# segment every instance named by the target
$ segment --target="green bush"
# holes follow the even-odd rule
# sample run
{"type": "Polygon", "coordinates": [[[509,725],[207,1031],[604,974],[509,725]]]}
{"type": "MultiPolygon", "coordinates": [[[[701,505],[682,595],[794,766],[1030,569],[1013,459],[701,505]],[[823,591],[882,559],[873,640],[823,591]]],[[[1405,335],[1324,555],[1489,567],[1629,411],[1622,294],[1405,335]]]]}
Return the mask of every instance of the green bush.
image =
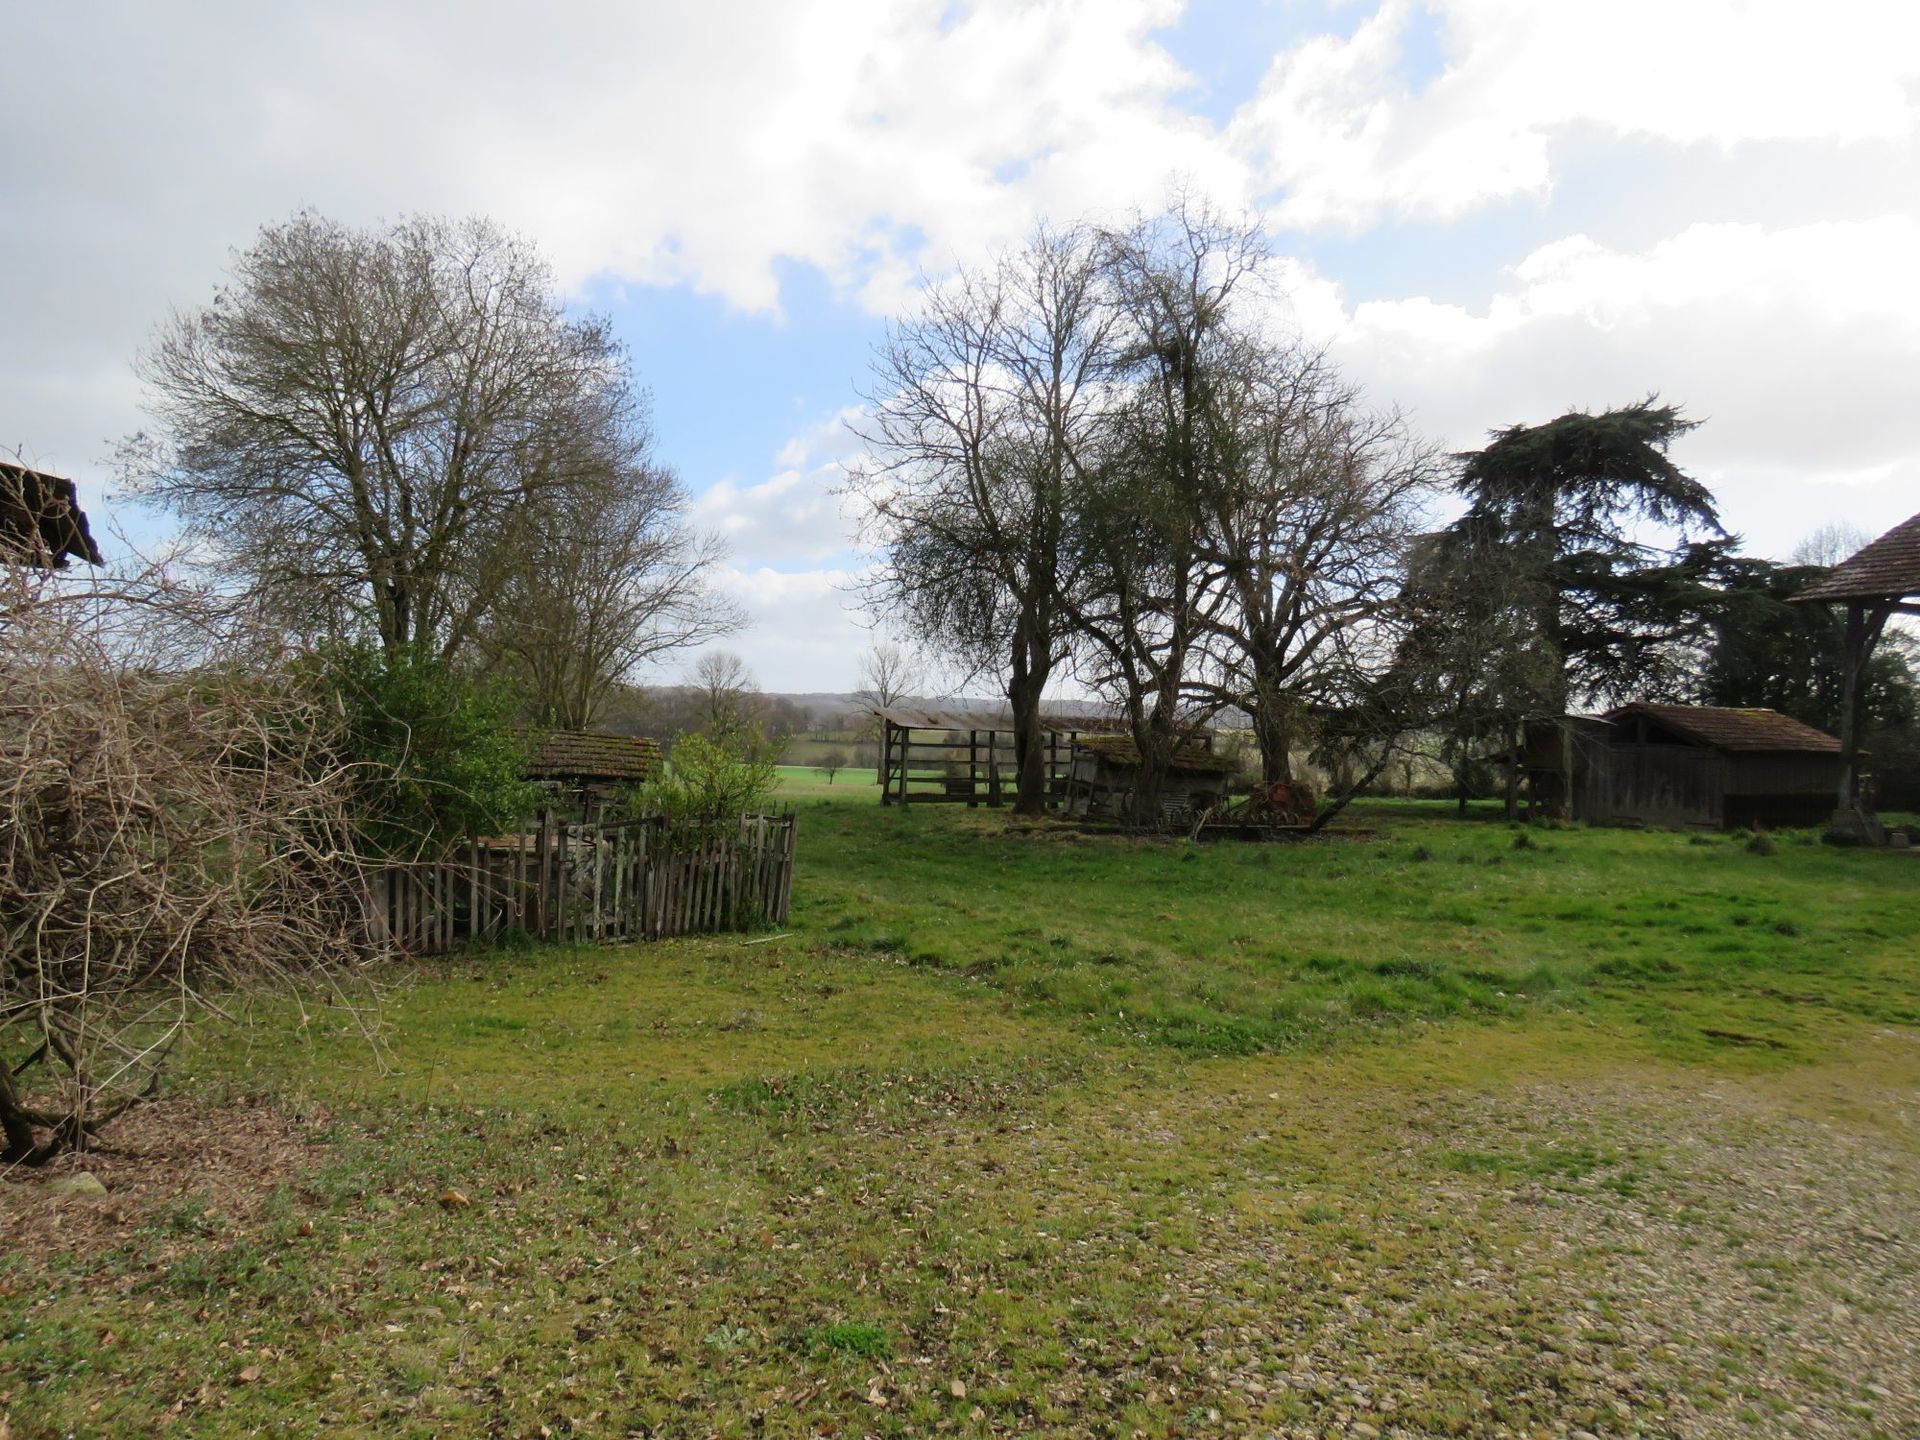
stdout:
{"type": "Polygon", "coordinates": [[[516,830],[537,800],[535,790],[522,779],[527,756],[526,740],[514,730],[515,698],[499,685],[478,682],[429,654],[389,654],[370,644],[333,644],[320,649],[307,663],[344,719],[343,758],[356,767],[352,804],[363,842],[373,854],[398,857],[432,854],[464,839],[516,830]]]}
{"type": "Polygon", "coordinates": [[[767,743],[756,730],[735,729],[715,734],[690,733],[677,740],[663,774],[638,789],[630,803],[637,812],[665,816],[678,830],[713,831],[734,824],[742,815],[766,810],[778,783],[779,746],[767,743]]]}

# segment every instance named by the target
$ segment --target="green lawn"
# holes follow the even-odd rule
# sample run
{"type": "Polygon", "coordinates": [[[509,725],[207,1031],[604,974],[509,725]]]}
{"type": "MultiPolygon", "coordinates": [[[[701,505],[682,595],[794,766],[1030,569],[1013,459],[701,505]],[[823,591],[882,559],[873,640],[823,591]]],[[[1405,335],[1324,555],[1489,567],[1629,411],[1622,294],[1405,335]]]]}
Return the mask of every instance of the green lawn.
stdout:
{"type": "Polygon", "coordinates": [[[0,1195],[45,1241],[0,1249],[0,1413],[16,1436],[144,1433],[170,1425],[195,1435],[1065,1435],[1910,1434],[1920,1422],[1914,1203],[1920,1198],[1920,860],[1780,837],[1769,855],[1737,838],[1509,827],[1435,806],[1362,806],[1348,836],[1273,845],[1122,840],[955,806],[882,809],[870,772],[786,770],[783,785],[803,818],[789,930],[622,949],[501,951],[393,973],[381,1057],[335,1014],[210,1035],[187,1061],[181,1114],[289,1117],[302,1159],[143,1207],[134,1160],[98,1162],[130,1200],[91,1250],[60,1242],[76,1226],[16,1176],[0,1195]]]}

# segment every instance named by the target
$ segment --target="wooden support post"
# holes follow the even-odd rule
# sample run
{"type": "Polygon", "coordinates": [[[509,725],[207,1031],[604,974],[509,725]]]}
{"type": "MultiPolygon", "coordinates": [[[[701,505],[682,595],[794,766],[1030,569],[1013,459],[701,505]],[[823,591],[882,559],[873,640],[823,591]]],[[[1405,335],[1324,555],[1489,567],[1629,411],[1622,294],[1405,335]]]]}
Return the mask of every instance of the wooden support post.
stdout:
{"type": "Polygon", "coordinates": [[[569,824],[563,820],[557,826],[557,836],[554,889],[556,898],[555,937],[563,943],[572,938],[570,931],[568,854],[569,824]]]}
{"type": "Polygon", "coordinates": [[[482,917],[481,857],[482,853],[479,841],[469,841],[468,869],[469,873],[469,898],[468,939],[470,944],[478,943],[483,937],[485,927],[482,917]]]}
{"type": "Polygon", "coordinates": [[[899,791],[899,803],[904,807],[908,802],[908,776],[910,744],[910,731],[902,727],[899,733],[897,748],[899,759],[900,786],[899,791]]]}
{"type": "Polygon", "coordinates": [[[968,730],[968,774],[969,792],[967,802],[968,808],[977,808],[978,804],[977,790],[978,786],[978,730],[968,730]]]}
{"type": "Polygon", "coordinates": [[[1885,832],[1873,811],[1873,804],[1862,795],[1860,769],[1860,735],[1868,667],[1887,620],[1898,606],[1896,599],[1879,602],[1852,600],[1847,603],[1844,637],[1840,735],[1842,762],[1835,813],[1829,827],[1835,836],[1876,844],[1884,842],[1885,832]]]}
{"type": "Polygon", "coordinates": [[[549,874],[550,810],[544,806],[538,813],[534,847],[533,923],[528,927],[531,934],[544,939],[550,934],[549,913],[550,883],[549,874]]]}

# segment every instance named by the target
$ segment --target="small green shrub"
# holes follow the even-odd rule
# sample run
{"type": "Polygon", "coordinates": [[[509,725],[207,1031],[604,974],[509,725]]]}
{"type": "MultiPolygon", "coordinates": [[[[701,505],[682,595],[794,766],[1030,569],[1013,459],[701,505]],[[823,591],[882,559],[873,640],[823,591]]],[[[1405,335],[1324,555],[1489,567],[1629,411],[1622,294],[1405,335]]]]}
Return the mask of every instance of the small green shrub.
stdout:
{"type": "Polygon", "coordinates": [[[711,735],[690,732],[675,743],[665,772],[636,791],[628,803],[635,812],[666,816],[678,828],[710,831],[736,822],[742,815],[765,810],[778,783],[779,747],[768,744],[756,730],[734,729],[711,735]]]}

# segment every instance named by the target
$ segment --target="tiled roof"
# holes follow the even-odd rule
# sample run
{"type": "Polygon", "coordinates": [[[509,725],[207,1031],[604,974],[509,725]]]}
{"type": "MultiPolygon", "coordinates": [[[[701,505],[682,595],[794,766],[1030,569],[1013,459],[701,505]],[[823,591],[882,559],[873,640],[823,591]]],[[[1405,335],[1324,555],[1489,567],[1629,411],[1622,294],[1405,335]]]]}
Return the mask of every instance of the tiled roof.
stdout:
{"type": "Polygon", "coordinates": [[[1839,753],[1841,744],[1836,738],[1774,710],[1763,708],[1725,708],[1643,703],[1634,703],[1611,712],[1606,719],[1613,721],[1641,714],[1676,733],[1719,750],[1752,752],[1839,753]]]}
{"type": "MultiPolygon", "coordinates": [[[[983,730],[1012,731],[1013,723],[1010,708],[956,704],[937,706],[904,704],[875,708],[870,712],[898,726],[912,730],[960,731],[983,730]]],[[[1125,726],[1124,719],[1116,715],[1084,714],[1043,714],[1040,718],[1043,732],[1058,735],[1092,732],[1109,732],[1125,726]]]]}
{"type": "Polygon", "coordinates": [[[104,561],[78,502],[75,482],[7,462],[0,462],[0,556],[42,566],[62,567],[71,556],[99,566],[104,561]]]}
{"type": "Polygon", "coordinates": [[[1826,577],[1810,585],[1795,598],[1799,600],[1855,600],[1898,599],[1920,595],[1920,515],[1913,516],[1835,567],[1826,577]]]}
{"type": "Polygon", "coordinates": [[[526,779],[572,779],[622,781],[644,781],[658,773],[664,763],[660,746],[654,739],[601,732],[553,731],[537,737],[524,773],[526,779]]]}
{"type": "MultiPolygon", "coordinates": [[[[1135,768],[1142,762],[1132,736],[1112,735],[1080,738],[1076,743],[1076,748],[1100,755],[1112,764],[1135,768]]],[[[1225,775],[1233,770],[1233,762],[1197,745],[1182,745],[1175,748],[1172,758],[1172,770],[1225,775]]]]}

